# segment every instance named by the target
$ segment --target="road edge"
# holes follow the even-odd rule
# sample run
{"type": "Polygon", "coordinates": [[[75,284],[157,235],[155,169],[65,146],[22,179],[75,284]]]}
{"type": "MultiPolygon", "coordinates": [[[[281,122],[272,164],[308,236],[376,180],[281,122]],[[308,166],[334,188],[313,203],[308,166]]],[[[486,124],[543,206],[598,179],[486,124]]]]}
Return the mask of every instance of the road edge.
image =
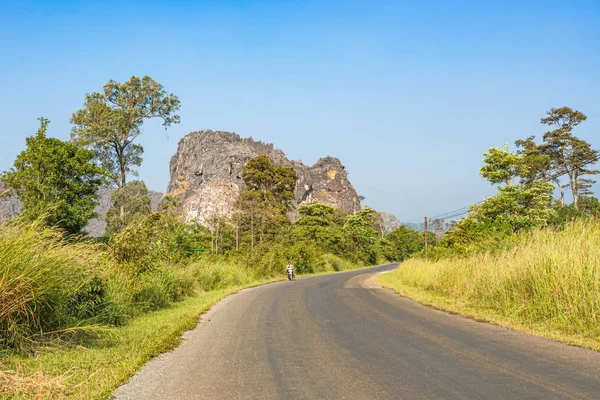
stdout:
{"type": "Polygon", "coordinates": [[[480,311],[464,306],[457,306],[452,299],[429,293],[424,290],[420,289],[404,284],[399,287],[395,287],[380,280],[380,276],[394,271],[388,271],[377,275],[375,278],[376,283],[382,288],[390,290],[400,296],[411,300],[427,308],[481,323],[497,326],[521,333],[536,337],[550,340],[566,345],[594,351],[600,353],[600,342],[592,339],[562,334],[558,332],[543,332],[530,327],[508,319],[498,315],[486,314],[480,311]]]}

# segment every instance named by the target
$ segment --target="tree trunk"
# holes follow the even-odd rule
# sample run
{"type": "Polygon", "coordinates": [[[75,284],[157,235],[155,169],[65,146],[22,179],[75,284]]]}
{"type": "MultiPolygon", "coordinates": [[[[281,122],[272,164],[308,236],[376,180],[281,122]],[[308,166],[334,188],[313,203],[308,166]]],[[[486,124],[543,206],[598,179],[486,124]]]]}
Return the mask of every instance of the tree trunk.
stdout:
{"type": "Polygon", "coordinates": [[[252,215],[251,216],[250,220],[251,236],[251,249],[254,249],[254,219],[252,215]]]}
{"type": "Polygon", "coordinates": [[[573,205],[576,210],[578,210],[578,199],[579,195],[578,190],[577,178],[575,177],[573,181],[571,183],[571,188],[573,196],[573,205]]]}
{"type": "MultiPolygon", "coordinates": [[[[120,173],[120,185],[118,184],[117,183],[118,189],[124,190],[126,185],[126,169],[124,157],[124,149],[121,149],[121,151],[117,151],[117,156],[119,161],[120,173]]],[[[121,204],[120,209],[120,219],[122,220],[124,216],[125,210],[124,206],[125,205],[121,204]]]]}
{"type": "Polygon", "coordinates": [[[240,217],[238,213],[236,220],[236,250],[239,250],[240,244],[240,217]]]}
{"type": "Polygon", "coordinates": [[[560,194],[560,198],[561,206],[564,206],[565,201],[564,200],[564,191],[562,186],[559,180],[557,178],[554,182],[556,185],[558,189],[560,194]]]}

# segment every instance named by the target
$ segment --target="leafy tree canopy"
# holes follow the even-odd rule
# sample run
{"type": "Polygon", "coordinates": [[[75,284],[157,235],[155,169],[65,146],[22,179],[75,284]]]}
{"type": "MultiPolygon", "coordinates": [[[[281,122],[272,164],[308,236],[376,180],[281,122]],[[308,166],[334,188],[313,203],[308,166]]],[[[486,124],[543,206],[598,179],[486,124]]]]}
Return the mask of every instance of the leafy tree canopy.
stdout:
{"type": "Polygon", "coordinates": [[[162,125],[167,128],[172,124],[180,123],[180,117],[176,113],[180,107],[180,102],[177,96],[168,93],[164,90],[163,86],[148,76],[141,78],[134,76],[122,84],[111,79],[104,87],[102,93],[95,92],[87,95],[84,104],[83,108],[74,113],[71,119],[73,126],[71,136],[78,143],[96,150],[104,167],[109,171],[112,182],[120,188],[125,187],[127,174],[136,175],[135,167],[141,166],[143,149],[141,145],[133,143],[143,132],[143,125],[146,120],[157,118],[162,120],[162,125]]]}
{"type": "Polygon", "coordinates": [[[502,220],[508,221],[515,232],[529,229],[535,227],[545,226],[554,215],[554,211],[552,207],[552,196],[553,186],[550,182],[536,181],[530,187],[526,187],[519,185],[515,185],[500,187],[498,194],[485,200],[483,203],[473,206],[470,212],[470,217],[482,220],[486,220],[502,222],[502,220]]]}
{"type": "Polygon", "coordinates": [[[508,187],[513,179],[521,174],[525,167],[522,161],[522,156],[511,152],[508,149],[508,144],[506,144],[504,150],[497,147],[492,147],[484,155],[484,165],[480,171],[480,175],[493,184],[505,183],[508,187]]]}
{"type": "Polygon", "coordinates": [[[390,244],[393,250],[393,259],[399,261],[406,259],[409,255],[421,251],[424,247],[424,240],[423,235],[405,226],[400,226],[388,233],[385,238],[390,244]]]}
{"type": "Polygon", "coordinates": [[[109,235],[119,232],[133,221],[151,213],[151,202],[146,185],[142,181],[135,180],[126,183],[125,188],[118,188],[111,193],[111,206],[107,211],[105,219],[107,224],[106,233],[109,235]]]}
{"type": "Polygon", "coordinates": [[[344,219],[339,210],[329,205],[318,203],[303,205],[299,208],[300,217],[294,224],[295,231],[300,238],[312,241],[324,251],[342,255],[347,248],[349,243],[343,229],[344,219]]]}
{"type": "Polygon", "coordinates": [[[598,161],[600,155],[598,151],[591,148],[589,143],[573,135],[572,129],[583,122],[588,118],[582,113],[567,107],[553,108],[547,113],[547,117],[541,119],[541,122],[555,128],[544,134],[544,140],[547,144],[547,153],[550,157],[554,175],[567,175],[570,183],[564,186],[570,187],[573,197],[573,206],[577,210],[579,197],[592,194],[589,188],[596,182],[588,178],[582,178],[586,175],[594,175],[600,172],[588,167],[598,161]]]}
{"type": "Polygon", "coordinates": [[[273,166],[269,157],[265,155],[261,155],[249,160],[243,167],[242,176],[244,182],[250,190],[258,192],[270,197],[276,202],[282,204],[287,204],[295,198],[294,192],[297,179],[297,174],[293,168],[281,166],[273,166]]]}
{"type": "Polygon", "coordinates": [[[47,225],[60,227],[68,234],[78,234],[95,215],[93,211],[98,201],[97,189],[105,181],[105,171],[94,163],[95,153],[68,142],[46,136],[49,120],[40,117],[40,127],[37,134],[26,139],[26,149],[18,155],[11,170],[3,174],[1,179],[18,197],[24,208],[23,215],[32,221],[44,215],[47,225]]]}

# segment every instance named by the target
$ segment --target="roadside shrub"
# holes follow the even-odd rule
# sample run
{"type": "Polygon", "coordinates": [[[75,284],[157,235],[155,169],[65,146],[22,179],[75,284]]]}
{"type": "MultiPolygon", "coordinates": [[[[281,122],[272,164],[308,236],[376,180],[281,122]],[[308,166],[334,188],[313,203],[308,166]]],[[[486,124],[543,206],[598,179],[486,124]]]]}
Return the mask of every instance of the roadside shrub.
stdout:
{"type": "Polygon", "coordinates": [[[265,278],[269,276],[261,275],[256,269],[231,261],[217,261],[209,259],[203,260],[199,260],[193,263],[187,268],[201,289],[207,291],[222,289],[227,287],[243,285],[251,282],[260,278],[265,278]]]}
{"type": "Polygon", "coordinates": [[[287,262],[286,249],[284,245],[280,243],[272,243],[262,242],[253,249],[247,252],[247,254],[241,258],[241,262],[246,266],[256,271],[257,275],[262,277],[277,276],[285,273],[285,267],[287,262]]]}
{"type": "Polygon", "coordinates": [[[133,303],[138,311],[142,312],[153,311],[165,307],[171,303],[179,301],[194,292],[194,282],[192,278],[168,268],[162,267],[136,276],[134,286],[133,303]]]}
{"type": "MultiPolygon", "coordinates": [[[[295,267],[298,274],[321,272],[325,271],[325,263],[322,257],[323,253],[314,243],[305,241],[300,241],[287,248],[285,252],[286,257],[290,260],[295,267]]],[[[283,271],[285,267],[285,263],[281,269],[283,271]]]]}
{"type": "Polygon", "coordinates": [[[357,264],[353,264],[353,263],[338,256],[333,254],[327,253],[322,256],[326,271],[340,271],[349,270],[355,268],[357,264]]]}

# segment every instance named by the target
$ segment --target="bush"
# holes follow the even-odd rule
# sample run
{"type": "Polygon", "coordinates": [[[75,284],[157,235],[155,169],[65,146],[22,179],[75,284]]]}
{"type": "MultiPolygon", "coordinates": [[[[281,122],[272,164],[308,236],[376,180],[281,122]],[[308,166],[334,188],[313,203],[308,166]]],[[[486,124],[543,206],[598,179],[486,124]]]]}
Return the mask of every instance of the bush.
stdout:
{"type": "Polygon", "coordinates": [[[236,286],[247,284],[255,280],[268,277],[270,275],[262,275],[254,268],[250,268],[231,261],[215,261],[208,259],[204,259],[192,263],[188,268],[191,274],[201,289],[207,291],[222,289],[227,287],[236,286]]]}
{"type": "Polygon", "coordinates": [[[323,255],[322,257],[325,267],[325,271],[341,271],[353,269],[357,266],[351,262],[340,257],[336,255],[328,253],[323,255]]]}
{"type": "MultiPolygon", "coordinates": [[[[298,274],[321,272],[325,271],[325,263],[322,256],[323,254],[321,250],[312,242],[302,241],[303,242],[298,242],[285,250],[286,258],[292,262],[298,274]]],[[[282,264],[282,271],[284,271],[286,264],[282,264]]]]}
{"type": "Polygon", "coordinates": [[[145,312],[152,311],[165,307],[171,303],[179,301],[189,295],[193,294],[195,286],[194,279],[182,273],[178,273],[171,269],[163,267],[138,275],[135,280],[133,295],[133,303],[137,311],[145,312]]]}

